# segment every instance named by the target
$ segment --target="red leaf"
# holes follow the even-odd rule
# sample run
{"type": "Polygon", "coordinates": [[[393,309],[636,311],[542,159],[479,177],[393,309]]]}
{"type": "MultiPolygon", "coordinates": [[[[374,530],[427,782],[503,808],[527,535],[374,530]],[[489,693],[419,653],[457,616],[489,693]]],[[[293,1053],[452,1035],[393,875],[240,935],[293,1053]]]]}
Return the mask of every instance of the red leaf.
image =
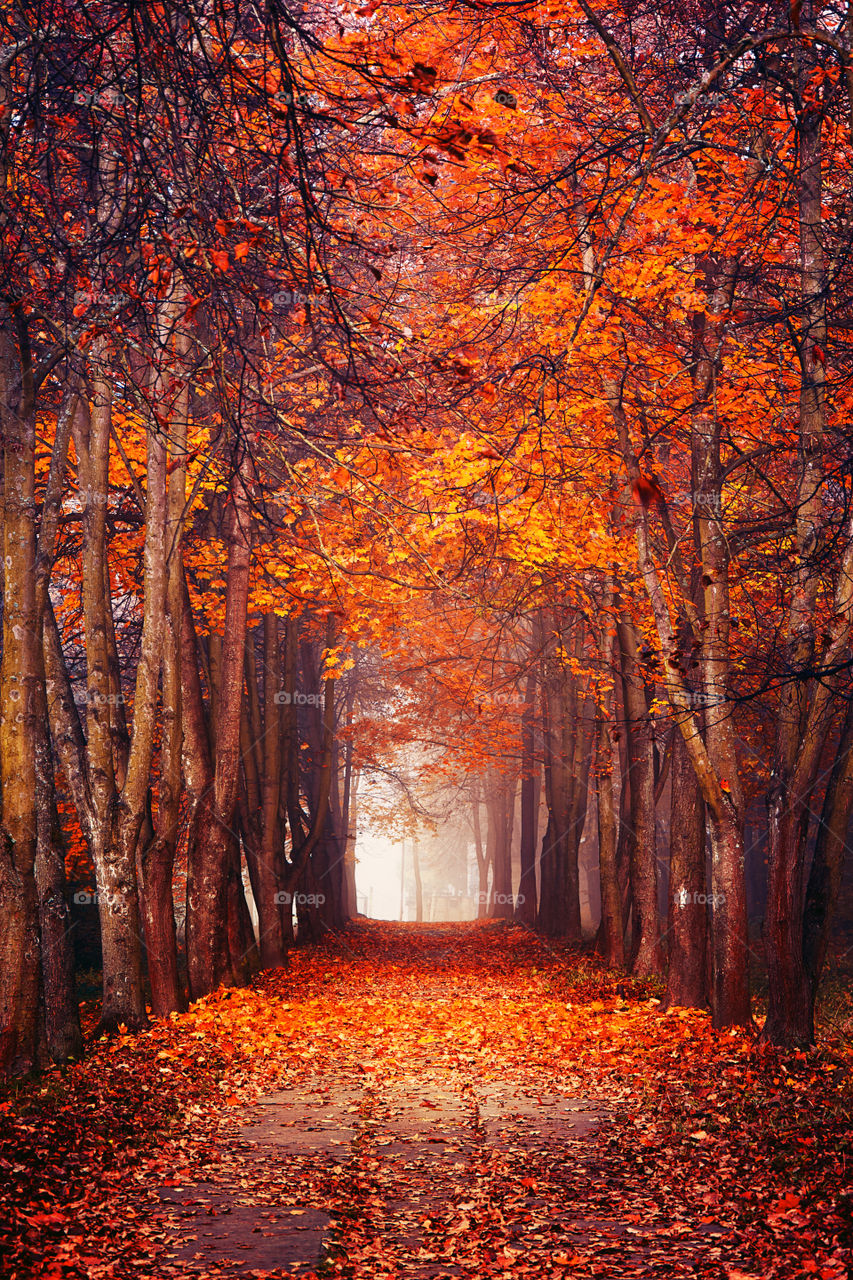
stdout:
{"type": "Polygon", "coordinates": [[[635,502],[647,509],[652,505],[661,504],[664,500],[663,492],[655,480],[640,473],[632,483],[632,492],[635,502]]]}

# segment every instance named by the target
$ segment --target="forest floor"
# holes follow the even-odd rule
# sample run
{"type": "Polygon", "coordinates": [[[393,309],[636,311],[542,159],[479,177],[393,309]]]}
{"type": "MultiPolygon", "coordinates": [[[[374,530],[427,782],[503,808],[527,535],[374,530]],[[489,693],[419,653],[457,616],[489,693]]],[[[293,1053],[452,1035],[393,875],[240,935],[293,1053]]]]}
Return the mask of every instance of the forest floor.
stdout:
{"type": "Polygon", "coordinates": [[[715,1033],[702,1012],[663,1011],[652,986],[613,975],[592,958],[549,945],[521,928],[491,924],[424,926],[364,923],[322,946],[294,951],[289,969],[262,973],[248,990],[224,989],[141,1034],[94,1042],[84,1063],[17,1087],[0,1100],[0,1275],[11,1278],[135,1277],[145,1280],[198,1276],[405,1277],[726,1277],[844,1277],[853,1263],[852,1004],[840,999],[827,1013],[819,1049],[779,1056],[746,1033],[715,1033]]]}

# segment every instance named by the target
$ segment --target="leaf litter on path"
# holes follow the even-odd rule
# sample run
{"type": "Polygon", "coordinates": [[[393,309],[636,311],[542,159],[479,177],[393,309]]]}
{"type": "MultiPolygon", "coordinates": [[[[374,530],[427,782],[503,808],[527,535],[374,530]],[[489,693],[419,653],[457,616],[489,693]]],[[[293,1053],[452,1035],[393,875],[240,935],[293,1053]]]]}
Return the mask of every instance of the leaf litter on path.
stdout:
{"type": "Polygon", "coordinates": [[[761,1048],[748,1033],[714,1033],[705,1013],[662,1009],[645,989],[624,997],[625,982],[586,955],[543,942],[524,929],[499,925],[401,926],[361,922],[324,946],[294,951],[288,969],[265,972],[248,989],[223,989],[137,1035],[95,1042],[87,1061],[8,1094],[0,1106],[3,1275],[11,1278],[285,1276],[397,1277],[482,1276],[612,1277],[705,1276],[728,1280],[846,1276],[851,1263],[851,1161],[853,1154],[848,1048],[842,1043],[784,1056],[761,1048]]]}

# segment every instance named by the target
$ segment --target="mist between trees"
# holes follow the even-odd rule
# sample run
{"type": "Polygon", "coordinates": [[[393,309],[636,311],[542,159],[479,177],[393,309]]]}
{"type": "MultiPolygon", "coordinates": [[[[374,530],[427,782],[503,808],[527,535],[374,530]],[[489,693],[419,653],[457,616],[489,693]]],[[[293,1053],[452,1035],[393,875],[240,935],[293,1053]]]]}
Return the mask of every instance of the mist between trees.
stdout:
{"type": "Polygon", "coordinates": [[[159,6],[45,0],[0,6],[0,407],[3,437],[3,619],[0,746],[0,1064],[12,1074],[81,1054],[69,903],[98,915],[87,965],[103,972],[102,1028],[132,1028],[286,957],[295,937],[318,937],[356,912],[355,850],[359,826],[415,839],[445,821],[472,847],[483,909],[580,945],[585,928],[612,965],[665,979],[669,1002],[710,1008],[718,1028],[751,1020],[750,963],[768,978],[765,1036],[781,1045],[811,1043],[818,982],[832,948],[853,801],[850,254],[851,18],[843,5],[701,2],[551,7],[338,6],[186,0],[159,6]],[[580,869],[599,910],[582,922],[580,869]]]}

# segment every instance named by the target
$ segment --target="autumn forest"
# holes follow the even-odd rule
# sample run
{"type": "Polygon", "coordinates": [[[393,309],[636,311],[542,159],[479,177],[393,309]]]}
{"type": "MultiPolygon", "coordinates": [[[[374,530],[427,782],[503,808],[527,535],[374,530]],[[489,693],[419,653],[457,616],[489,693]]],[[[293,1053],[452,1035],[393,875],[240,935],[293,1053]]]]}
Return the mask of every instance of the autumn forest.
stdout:
{"type": "MultiPolygon", "coordinates": [[[[773,1232],[755,1257],[685,1257],[684,1275],[841,1277],[843,1237],[823,1185],[853,1153],[849,1095],[853,781],[853,7],[844,0],[299,0],[1,0],[0,18],[0,422],[2,426],[2,664],[0,668],[0,1067],[12,1145],[43,1171],[43,1199],[15,1198],[11,1276],[186,1275],[189,1269],[107,1270],[106,1219],[72,1250],[54,1182],[72,1097],[109,1096],[108,1127],[139,1153],[147,1140],[129,1082],[149,1091],[151,1132],[165,1132],[165,1086],[192,1111],[245,1103],[250,1081],[311,1092],[305,1063],[331,1081],[333,1122],[348,1134],[348,1053],[383,1024],[388,1057],[424,1054],[442,1081],[442,1020],[408,1026],[419,990],[455,1011],[455,1054],[498,991],[523,1012],[473,1047],[553,1080],[572,1067],[600,1138],[604,1099],[646,1075],[680,1090],[767,1088],[771,1108],[798,1072],[827,1133],[816,1140],[802,1109],[787,1121],[811,1172],[800,1181],[767,1154],[773,1232]],[[417,915],[395,930],[372,921],[359,894],[360,840],[372,829],[406,842],[417,915]],[[445,830],[448,859],[470,856],[477,921],[438,928],[423,913],[424,842],[445,830]],[[597,1015],[623,1048],[603,1072],[597,1015]],[[809,1193],[825,1226],[809,1236],[809,1193]]],[[[361,1207],[323,1275],[610,1274],[587,1239],[525,1268],[509,1236],[464,1260],[458,1233],[452,1270],[406,1270],[407,1245],[364,1225],[383,1194],[357,1181],[361,1207]]],[[[457,1103],[437,1085],[425,1103],[450,1150],[468,1141],[457,1103]]],[[[75,1139],[110,1196],[123,1195],[117,1170],[83,1128],[75,1139]]],[[[526,1113],[527,1205],[539,1195],[533,1112],[526,1113]]],[[[630,1269],[624,1255],[614,1275],[658,1275],[653,1249],[630,1269]]],[[[479,1098],[480,1134],[512,1130],[479,1098]]],[[[324,1164],[308,1209],[334,1201],[324,1164]]],[[[694,1152],[715,1130],[700,1116],[685,1149],[694,1152]]],[[[439,1181],[422,1183],[428,1222],[435,1220],[439,1181]]],[[[285,1274],[260,1257],[237,1274],[285,1274]]],[[[621,1175],[621,1214],[640,1190],[621,1175]]]]}

